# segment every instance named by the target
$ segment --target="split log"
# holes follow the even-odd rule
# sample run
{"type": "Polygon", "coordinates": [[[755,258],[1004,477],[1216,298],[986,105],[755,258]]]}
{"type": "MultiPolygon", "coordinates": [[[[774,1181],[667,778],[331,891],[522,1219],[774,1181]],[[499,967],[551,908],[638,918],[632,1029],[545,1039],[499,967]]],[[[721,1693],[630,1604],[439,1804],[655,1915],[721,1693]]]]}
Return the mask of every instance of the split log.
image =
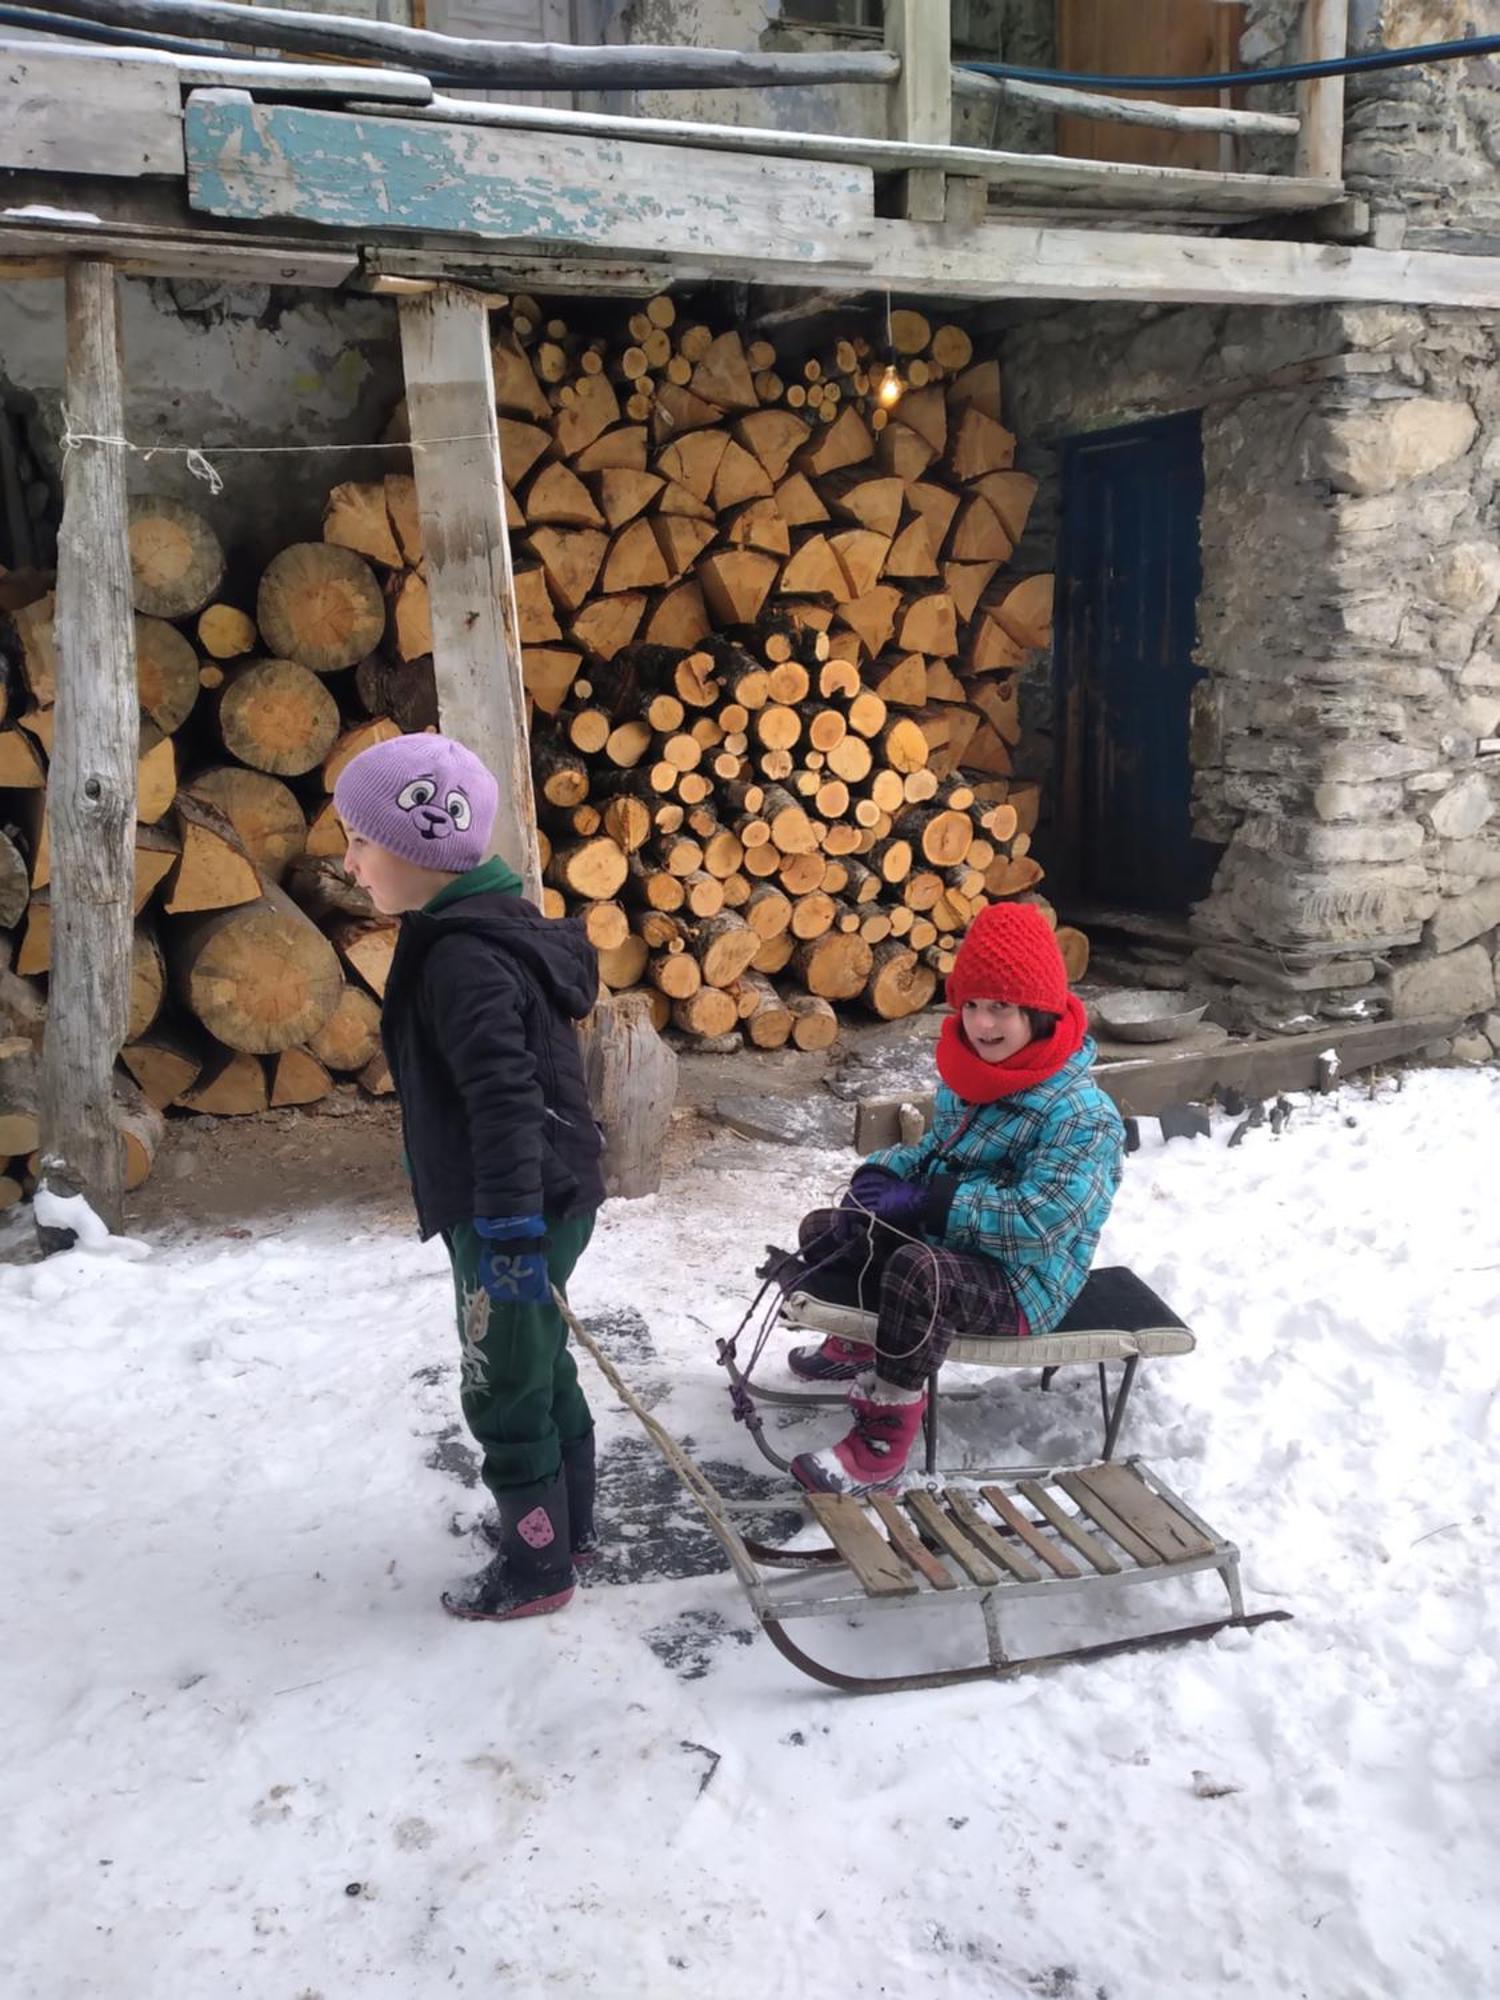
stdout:
{"type": "Polygon", "coordinates": [[[360,703],[372,717],[389,717],[403,733],[418,733],[437,728],[439,719],[434,670],[430,657],[398,661],[374,653],[358,664],[353,677],[360,703]]]}
{"type": "Polygon", "coordinates": [[[377,917],[342,917],[332,919],[326,926],[327,934],[344,964],[379,999],[383,1000],[400,929],[395,922],[377,917]]]}
{"type": "Polygon", "coordinates": [[[334,1087],[328,1068],[307,1048],[296,1048],[284,1051],[270,1059],[269,1105],[273,1108],[304,1106],[328,1098],[334,1087]]]}
{"type": "Polygon", "coordinates": [[[166,813],[176,797],[178,786],[176,746],[173,738],[165,735],[151,723],[142,723],[139,740],[136,813],[138,822],[154,826],[166,813]]]}
{"type": "Polygon", "coordinates": [[[157,1026],[148,1033],[126,1045],[121,1052],[121,1060],[148,1101],[160,1111],[178,1102],[195,1086],[204,1066],[203,1055],[192,1044],[169,1029],[157,1026]]]}
{"type": "Polygon", "coordinates": [[[231,908],[258,899],[262,883],[252,858],[229,818],[203,794],[179,793],[175,807],[180,856],[169,886],[165,908],[171,916],[231,908]]]}
{"type": "Polygon", "coordinates": [[[598,836],[555,851],[545,877],[551,886],[570,894],[592,900],[606,900],[614,897],[626,882],[629,866],[626,855],[608,838],[598,836]]]}
{"type": "Polygon", "coordinates": [[[216,594],[224,575],[224,552],[215,533],[201,516],[181,503],[167,498],[134,498],[129,503],[129,546],[133,601],[136,611],[162,619],[183,618],[200,612],[216,594]]]}
{"type": "Polygon", "coordinates": [[[704,982],[710,987],[729,988],[749,968],[763,940],[737,912],[723,911],[701,923],[693,935],[691,947],[698,961],[704,982]]]}
{"type": "Polygon", "coordinates": [[[123,1156],[122,1182],[125,1193],[136,1191],[149,1178],[158,1152],[165,1139],[166,1127],[162,1113],[133,1082],[120,1078],[117,1073],[114,1086],[113,1121],[119,1133],[123,1156]]]}
{"type": "Polygon", "coordinates": [[[23,1037],[8,1037],[0,1042],[0,1161],[19,1155],[30,1155],[40,1144],[40,1128],[38,1112],[39,1070],[37,1053],[30,1040],[23,1037]]]}
{"type": "Polygon", "coordinates": [[[380,1010],[378,1002],[365,990],[352,984],[344,984],[333,1009],[321,1026],[306,1037],[306,1045],[311,1054],[328,1069],[343,1072],[361,1070],[380,1053],[380,1010]]]}
{"type": "Polygon", "coordinates": [[[212,1059],[195,1082],[176,1102],[180,1108],[217,1116],[257,1115],[268,1108],[268,1097],[265,1067],[256,1055],[224,1049],[212,1059]]]}
{"type": "Polygon", "coordinates": [[[791,1037],[793,1025],[791,1009],[764,974],[748,969],[740,978],[733,989],[746,1037],[753,1047],[769,1050],[783,1047],[791,1037]]]}
{"type": "Polygon", "coordinates": [[[396,538],[387,507],[384,480],[339,483],[331,489],[323,512],[322,533],[324,541],[350,550],[388,569],[399,569],[404,565],[404,554],[396,538]]]}
{"type": "Polygon", "coordinates": [[[9,930],[17,924],[25,910],[30,893],[27,864],[19,848],[4,827],[0,825],[0,929],[9,930]]]}
{"type": "Polygon", "coordinates": [[[269,1054],[309,1042],[332,1015],[346,984],[333,946],[282,890],[268,883],[260,899],[237,908],[185,920],[175,927],[169,944],[175,988],[192,1013],[229,1049],[247,1054],[269,1054]]]}

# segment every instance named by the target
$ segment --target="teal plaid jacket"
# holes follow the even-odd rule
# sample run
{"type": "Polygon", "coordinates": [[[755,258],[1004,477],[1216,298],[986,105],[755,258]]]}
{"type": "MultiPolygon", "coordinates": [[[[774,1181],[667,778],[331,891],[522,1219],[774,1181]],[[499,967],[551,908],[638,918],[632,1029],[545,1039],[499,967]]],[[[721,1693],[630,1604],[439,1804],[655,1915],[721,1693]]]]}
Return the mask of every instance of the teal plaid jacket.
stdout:
{"type": "Polygon", "coordinates": [[[952,1195],[940,1241],[949,1249],[988,1256],[1003,1266],[1033,1334],[1049,1331],[1063,1319],[1082,1288],[1121,1175],[1125,1128],[1114,1105],[1088,1075],[1096,1048],[1088,1038],[1058,1073],[1032,1089],[985,1104],[970,1104],[945,1085],[938,1089],[932,1127],[918,1143],[877,1150],[869,1161],[908,1180],[949,1182],[952,1195]]]}

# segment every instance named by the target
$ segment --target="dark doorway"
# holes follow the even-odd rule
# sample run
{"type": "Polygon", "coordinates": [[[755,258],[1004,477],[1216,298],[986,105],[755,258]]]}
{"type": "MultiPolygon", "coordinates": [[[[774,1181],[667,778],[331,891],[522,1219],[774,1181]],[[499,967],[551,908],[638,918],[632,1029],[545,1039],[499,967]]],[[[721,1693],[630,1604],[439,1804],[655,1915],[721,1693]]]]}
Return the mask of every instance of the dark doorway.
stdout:
{"type": "Polygon", "coordinates": [[[1191,835],[1190,696],[1201,670],[1193,660],[1201,572],[1199,546],[1203,477],[1199,416],[1193,413],[1072,439],[1064,446],[1055,653],[1059,730],[1055,829],[1060,886],[1077,901],[1181,914],[1208,889],[1220,849],[1191,835]]]}

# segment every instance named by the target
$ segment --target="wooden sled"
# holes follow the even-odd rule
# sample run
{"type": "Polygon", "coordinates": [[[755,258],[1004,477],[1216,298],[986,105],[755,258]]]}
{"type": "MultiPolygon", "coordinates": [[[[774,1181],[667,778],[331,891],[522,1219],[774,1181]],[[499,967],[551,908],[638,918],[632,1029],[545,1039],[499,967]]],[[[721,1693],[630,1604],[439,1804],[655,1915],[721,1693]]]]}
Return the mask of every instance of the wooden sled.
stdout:
{"type": "MultiPolygon", "coordinates": [[[[1103,1427],[1101,1457],[1108,1462],[1114,1455],[1141,1360],[1191,1352],[1197,1343],[1191,1329],[1141,1278],[1124,1266],[1095,1269],[1060,1326],[1050,1333],[1020,1338],[988,1336],[979,1331],[951,1342],[946,1361],[997,1369],[1041,1370],[1041,1387],[1048,1390],[1060,1368],[1073,1365],[1097,1365],[1103,1427]],[[1111,1395],[1108,1363],[1123,1363],[1117,1387],[1111,1395]]],[[[757,1404],[785,1407],[843,1407],[848,1392],[768,1388],[754,1378],[764,1339],[758,1340],[747,1364],[739,1366],[736,1338],[719,1342],[718,1358],[729,1374],[735,1419],[745,1423],[762,1455],[783,1471],[790,1465],[767,1441],[757,1404]]],[[[783,1301],[775,1325],[861,1337],[852,1319],[867,1320],[866,1337],[874,1339],[874,1315],[852,1315],[838,1307],[831,1317],[820,1313],[817,1302],[792,1289],[783,1301]]],[[[940,1371],[929,1375],[925,1436],[925,1470],[931,1475],[939,1463],[940,1371]]],[[[946,1391],[949,1400],[970,1400],[978,1393],[972,1387],[946,1391]]]]}
{"type": "Polygon", "coordinates": [[[835,1496],[795,1492],[786,1501],[731,1503],[636,1398],[559,1292],[554,1295],[571,1332],[645,1428],[719,1540],[766,1636],[795,1667],[826,1686],[857,1695],[921,1689],[994,1679],[1199,1639],[1291,1616],[1280,1609],[1247,1615],[1241,1595],[1238,1552],[1139,1460],[1067,1468],[1023,1468],[920,1484],[899,1495],[835,1496]],[[1005,1640],[1006,1608],[1025,1598],[1112,1593],[1212,1570],[1221,1576],[1229,1602],[1229,1616],[1040,1654],[1014,1655],[1005,1640]],[[832,1619],[842,1626],[869,1611],[899,1608],[937,1614],[967,1603],[978,1606],[984,1634],[983,1656],[970,1664],[886,1675],[852,1673],[814,1657],[787,1629],[796,1622],[832,1619]],[[796,1505],[828,1538],[821,1548],[770,1548],[740,1531],[731,1516],[789,1510],[796,1505]]]}

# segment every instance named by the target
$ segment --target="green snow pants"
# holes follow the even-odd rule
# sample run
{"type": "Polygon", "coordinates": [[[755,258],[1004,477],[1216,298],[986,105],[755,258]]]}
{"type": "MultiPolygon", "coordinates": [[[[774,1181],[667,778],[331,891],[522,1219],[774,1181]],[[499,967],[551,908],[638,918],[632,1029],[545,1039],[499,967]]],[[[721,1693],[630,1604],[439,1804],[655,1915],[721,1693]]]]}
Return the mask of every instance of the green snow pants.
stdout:
{"type": "MultiPolygon", "coordinates": [[[[482,1242],[470,1223],[443,1232],[454,1274],[461,1355],[460,1395],[464,1419],[483,1453],[482,1476],[491,1493],[553,1478],[560,1469],[562,1447],[588,1436],[593,1421],[568,1344],[567,1327],[556,1306],[497,1302],[485,1293],[478,1276],[482,1242]]],[[[552,1284],[561,1292],[591,1236],[596,1217],[590,1212],[561,1221],[547,1219],[548,1263],[552,1284]]]]}

